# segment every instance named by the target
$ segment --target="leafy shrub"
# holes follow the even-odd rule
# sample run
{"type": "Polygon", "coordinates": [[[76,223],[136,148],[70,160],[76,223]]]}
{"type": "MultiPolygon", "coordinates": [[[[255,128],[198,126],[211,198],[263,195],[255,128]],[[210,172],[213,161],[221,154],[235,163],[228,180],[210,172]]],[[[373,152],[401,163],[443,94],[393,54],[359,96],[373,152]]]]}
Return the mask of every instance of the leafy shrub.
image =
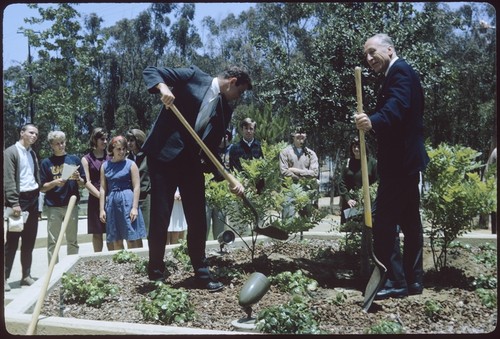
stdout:
{"type": "Polygon", "coordinates": [[[476,292],[479,296],[481,300],[482,304],[489,308],[493,308],[492,309],[497,307],[497,294],[496,290],[480,288],[476,290],[476,292]]]}
{"type": "Polygon", "coordinates": [[[476,289],[495,289],[497,286],[497,279],[495,276],[489,275],[485,275],[481,273],[478,277],[474,278],[473,285],[476,289]]]}
{"type": "Polygon", "coordinates": [[[280,273],[275,276],[271,276],[270,280],[272,284],[277,286],[281,291],[290,293],[295,294],[307,295],[311,291],[317,289],[317,281],[304,275],[301,270],[297,270],[296,272],[292,273],[288,271],[280,273]]]}
{"type": "Polygon", "coordinates": [[[114,295],[118,292],[118,288],[115,285],[109,284],[109,278],[93,276],[88,283],[82,277],[72,274],[64,273],[62,277],[62,284],[64,300],[70,303],[84,304],[95,307],[100,307],[104,301],[106,297],[114,295]]]}
{"type": "Polygon", "coordinates": [[[195,319],[195,315],[194,308],[189,300],[189,295],[183,288],[174,288],[157,281],[155,290],[148,293],[148,298],[144,298],[137,307],[145,320],[149,320],[158,321],[164,324],[172,324],[174,323],[181,324],[195,319]]]}
{"type": "Polygon", "coordinates": [[[112,260],[117,263],[127,263],[136,262],[140,259],[138,255],[136,253],[132,252],[123,249],[113,255],[112,260]]]}
{"type": "Polygon", "coordinates": [[[383,320],[367,329],[366,334],[403,334],[404,330],[401,324],[396,322],[385,320],[383,320]]]}
{"type": "Polygon", "coordinates": [[[431,319],[436,319],[439,314],[442,310],[441,304],[438,302],[434,300],[426,300],[424,304],[424,313],[431,319]]]}
{"type": "Polygon", "coordinates": [[[188,253],[187,242],[185,239],[181,239],[178,246],[172,249],[172,254],[175,259],[186,269],[190,268],[191,266],[191,261],[188,253]]]}
{"type": "Polygon", "coordinates": [[[481,250],[479,254],[476,256],[476,260],[488,267],[496,267],[497,265],[497,250],[492,244],[488,243],[484,243],[479,246],[480,250],[481,250]]]}
{"type": "Polygon", "coordinates": [[[300,296],[296,295],[291,301],[286,304],[272,307],[260,311],[256,319],[256,327],[259,332],[277,334],[320,334],[319,325],[314,314],[300,296]]]}
{"type": "Polygon", "coordinates": [[[431,160],[425,172],[425,180],[429,187],[423,198],[424,216],[430,224],[430,229],[426,230],[430,240],[430,244],[433,255],[434,265],[437,271],[447,266],[447,252],[451,242],[459,236],[472,229],[472,219],[481,214],[488,214],[496,209],[496,181],[492,178],[482,181],[477,172],[483,165],[477,162],[476,158],[482,154],[467,147],[442,145],[435,149],[428,147],[428,153],[431,160]]]}
{"type": "MultiPolygon", "coordinates": [[[[245,186],[245,195],[251,203],[256,212],[257,217],[249,206],[245,204],[244,200],[236,197],[229,191],[227,183],[214,181],[212,174],[206,174],[205,180],[207,204],[220,209],[230,222],[225,224],[241,237],[250,229],[254,229],[257,219],[260,227],[267,227],[272,226],[283,230],[290,234],[306,231],[316,226],[324,217],[326,213],[316,208],[315,204],[320,196],[316,178],[305,178],[295,183],[290,177],[282,178],[279,168],[279,155],[281,150],[286,147],[286,143],[282,142],[271,145],[264,141],[262,143],[263,158],[249,160],[241,159],[242,171],[234,173],[235,178],[245,186]],[[284,217],[284,209],[295,211],[290,217],[284,217]],[[261,183],[265,184],[261,188],[261,183]]],[[[251,235],[252,239],[250,244],[243,238],[243,242],[250,252],[252,260],[254,259],[257,233],[252,231],[251,235]]]]}
{"type": "Polygon", "coordinates": [[[137,262],[135,262],[134,268],[136,273],[141,274],[147,274],[148,260],[144,258],[140,258],[137,262]]]}

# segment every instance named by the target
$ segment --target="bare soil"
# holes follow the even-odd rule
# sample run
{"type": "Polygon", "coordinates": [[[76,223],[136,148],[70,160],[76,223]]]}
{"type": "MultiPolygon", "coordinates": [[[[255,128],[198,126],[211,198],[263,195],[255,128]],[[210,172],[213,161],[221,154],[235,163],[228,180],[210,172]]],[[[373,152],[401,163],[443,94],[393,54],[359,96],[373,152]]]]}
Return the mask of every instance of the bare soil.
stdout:
{"type": "MultiPolygon", "coordinates": [[[[170,324],[176,326],[233,331],[232,321],[245,318],[246,314],[238,303],[239,293],[248,276],[257,270],[269,277],[285,271],[295,272],[300,269],[307,276],[318,281],[318,287],[308,300],[311,311],[315,312],[323,334],[364,334],[371,327],[383,321],[393,321],[402,325],[404,333],[419,334],[454,334],[489,333],[495,330],[497,325],[497,307],[491,308],[484,306],[478,294],[474,289],[473,280],[481,274],[497,276],[497,266],[489,267],[479,262],[476,248],[468,249],[460,248],[451,250],[448,260],[450,268],[437,274],[433,269],[432,256],[427,247],[424,255],[425,261],[424,294],[398,299],[391,299],[374,302],[368,313],[362,311],[364,282],[357,277],[360,255],[349,255],[340,250],[339,240],[296,240],[259,244],[253,263],[250,258],[250,252],[246,249],[229,248],[228,253],[221,255],[209,251],[208,258],[212,271],[226,287],[220,292],[212,293],[194,287],[191,268],[186,269],[168,252],[166,259],[171,274],[167,282],[177,288],[185,288],[189,293],[190,299],[196,310],[197,319],[187,324],[170,324]],[[427,313],[425,303],[429,300],[437,301],[441,307],[438,313],[431,316],[427,313]],[[344,293],[347,297],[343,303],[336,303],[337,293],[344,293]]],[[[41,313],[50,316],[61,316],[62,309],[63,317],[136,323],[153,323],[144,320],[136,306],[155,288],[144,273],[136,273],[134,262],[119,264],[110,259],[92,259],[79,262],[72,272],[88,279],[93,276],[104,276],[109,278],[111,283],[119,286],[119,294],[109,298],[100,308],[82,305],[61,303],[61,287],[57,286],[48,295],[41,313]]],[[[263,309],[285,303],[293,297],[289,294],[281,292],[273,284],[267,294],[254,306],[252,315],[256,316],[263,309]]]]}

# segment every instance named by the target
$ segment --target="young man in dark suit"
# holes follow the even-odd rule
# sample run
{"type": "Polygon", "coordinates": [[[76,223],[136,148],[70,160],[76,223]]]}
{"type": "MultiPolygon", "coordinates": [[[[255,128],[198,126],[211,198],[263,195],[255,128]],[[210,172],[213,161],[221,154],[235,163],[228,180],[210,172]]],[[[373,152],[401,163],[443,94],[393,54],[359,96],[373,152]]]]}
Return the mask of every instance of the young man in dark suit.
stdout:
{"type": "Polygon", "coordinates": [[[241,159],[249,160],[253,159],[262,158],[263,154],[261,144],[259,140],[255,139],[256,122],[250,118],[245,118],[240,124],[241,140],[237,143],[233,144],[229,151],[229,166],[232,171],[234,170],[241,171],[242,169],[241,163],[241,159]]]}
{"type": "MultiPolygon", "coordinates": [[[[151,181],[151,212],[150,228],[148,237],[149,253],[148,275],[151,280],[164,280],[166,276],[164,259],[167,232],[176,189],[179,187],[188,226],[187,239],[188,251],[195,274],[195,280],[198,287],[213,291],[221,290],[223,285],[212,277],[205,260],[205,245],[207,229],[205,210],[205,187],[201,159],[204,155],[195,141],[169,107],[175,104],[186,120],[190,124],[214,155],[218,155],[217,148],[224,136],[232,115],[232,110],[228,103],[239,98],[243,92],[252,88],[251,80],[247,73],[238,67],[230,67],[214,78],[194,66],[187,68],[171,68],[149,67],[144,70],[143,74],[146,85],[150,93],[160,93],[163,106],[143,146],[143,151],[147,154],[151,181]]],[[[244,191],[243,185],[230,188],[235,195],[242,195],[244,191]]],[[[205,163],[210,164],[209,160],[205,159],[205,163]]],[[[217,171],[213,165],[213,172],[217,171]]]]}
{"type": "Polygon", "coordinates": [[[410,294],[421,294],[423,289],[423,231],[419,209],[420,199],[418,186],[421,171],[425,169],[429,159],[424,147],[423,128],[424,94],[418,75],[406,61],[397,57],[394,45],[390,37],[385,34],[376,34],[365,42],[364,51],[368,65],[376,72],[385,74],[385,78],[377,98],[377,102],[374,112],[369,116],[364,113],[355,115],[356,127],[361,130],[374,132],[378,142],[378,150],[377,159],[378,163],[379,185],[376,201],[377,207],[373,230],[374,253],[387,268],[387,280],[381,290],[377,292],[375,299],[379,300],[391,297],[404,297],[410,294]],[[399,242],[399,229],[404,233],[404,257],[401,256],[399,242]]]}

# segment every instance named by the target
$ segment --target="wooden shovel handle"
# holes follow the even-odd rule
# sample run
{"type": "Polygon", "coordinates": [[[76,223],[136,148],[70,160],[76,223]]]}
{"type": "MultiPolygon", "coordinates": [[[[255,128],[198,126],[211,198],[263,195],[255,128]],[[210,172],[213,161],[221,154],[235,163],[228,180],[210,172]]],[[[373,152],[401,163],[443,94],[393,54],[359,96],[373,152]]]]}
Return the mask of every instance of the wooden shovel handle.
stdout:
{"type": "MultiPolygon", "coordinates": [[[[365,226],[372,227],[371,201],[370,197],[368,172],[365,139],[365,134],[363,130],[359,130],[360,148],[361,158],[362,180],[363,193],[364,201],[364,212],[365,226]]],[[[359,114],[363,112],[362,90],[361,71],[361,67],[355,67],[355,82],[356,86],[357,106],[357,110],[359,114]]]]}
{"type": "Polygon", "coordinates": [[[66,230],[71,214],[76,202],[76,196],[72,195],[69,201],[59,235],[54,250],[50,263],[49,268],[47,273],[38,299],[26,334],[29,335],[34,335],[38,320],[43,304],[52,273],[58,257],[59,252],[66,230]]]}

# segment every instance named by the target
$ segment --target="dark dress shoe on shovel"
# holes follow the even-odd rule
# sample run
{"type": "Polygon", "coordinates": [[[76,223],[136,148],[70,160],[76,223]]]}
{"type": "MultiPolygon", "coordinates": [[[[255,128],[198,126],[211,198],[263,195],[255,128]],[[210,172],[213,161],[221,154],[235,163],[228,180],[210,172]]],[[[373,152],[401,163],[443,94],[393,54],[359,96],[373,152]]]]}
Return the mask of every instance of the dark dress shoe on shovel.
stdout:
{"type": "Polygon", "coordinates": [[[423,290],[424,288],[422,283],[417,283],[419,282],[408,285],[408,289],[409,295],[418,295],[423,293],[423,290]]]}
{"type": "Polygon", "coordinates": [[[210,292],[216,292],[222,290],[224,286],[221,282],[216,281],[208,279],[202,279],[196,278],[195,283],[198,288],[207,290],[210,292]]]}
{"type": "Polygon", "coordinates": [[[408,288],[404,287],[405,288],[384,288],[377,292],[374,299],[377,300],[382,300],[390,298],[403,298],[408,296],[408,288]]]}
{"type": "Polygon", "coordinates": [[[267,226],[269,227],[261,228],[259,227],[254,229],[255,232],[262,235],[266,236],[270,238],[281,240],[287,240],[288,238],[288,233],[285,231],[281,229],[271,226],[267,226]]]}

